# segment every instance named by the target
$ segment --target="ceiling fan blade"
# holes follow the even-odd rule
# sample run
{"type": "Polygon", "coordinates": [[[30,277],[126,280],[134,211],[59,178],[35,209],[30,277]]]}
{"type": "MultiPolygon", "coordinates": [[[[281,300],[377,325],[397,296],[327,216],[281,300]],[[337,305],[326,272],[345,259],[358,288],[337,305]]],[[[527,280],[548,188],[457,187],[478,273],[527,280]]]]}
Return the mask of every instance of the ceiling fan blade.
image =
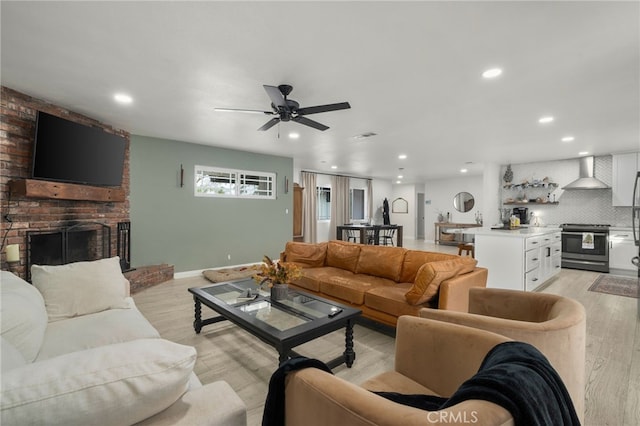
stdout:
{"type": "Polygon", "coordinates": [[[293,118],[292,120],[300,124],[301,124],[323,131],[324,131],[330,128],[329,127],[322,124],[313,120],[300,116],[293,118]]]}
{"type": "Polygon", "coordinates": [[[339,110],[348,109],[350,108],[350,104],[347,102],[340,103],[331,104],[316,106],[300,108],[296,111],[300,115],[306,115],[319,113],[339,110]]]}
{"type": "Polygon", "coordinates": [[[283,107],[287,108],[287,105],[283,95],[278,87],[266,85],[263,85],[264,88],[272,102],[275,107],[283,107]]]}
{"type": "Polygon", "coordinates": [[[251,113],[262,114],[271,115],[276,114],[272,111],[253,110],[243,109],[220,108],[214,108],[214,111],[221,112],[232,112],[251,113]]]}
{"type": "Polygon", "coordinates": [[[280,118],[273,118],[270,120],[257,130],[260,131],[265,131],[269,129],[279,122],[280,120],[280,118]]]}

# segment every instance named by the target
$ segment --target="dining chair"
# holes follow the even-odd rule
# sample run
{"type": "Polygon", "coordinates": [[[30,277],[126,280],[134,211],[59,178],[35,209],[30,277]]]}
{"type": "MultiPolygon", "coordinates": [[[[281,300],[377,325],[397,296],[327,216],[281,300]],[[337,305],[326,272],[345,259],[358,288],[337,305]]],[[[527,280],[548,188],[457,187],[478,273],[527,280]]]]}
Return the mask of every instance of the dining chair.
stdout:
{"type": "Polygon", "coordinates": [[[393,239],[394,239],[395,234],[396,230],[395,228],[390,228],[392,229],[383,229],[381,234],[380,235],[381,240],[383,245],[389,245],[394,246],[395,244],[393,239]]]}
{"type": "MultiPolygon", "coordinates": [[[[347,229],[346,231],[345,229],[347,236],[347,241],[350,242],[358,242],[359,237],[359,233],[357,230],[351,229],[347,229]]],[[[351,226],[354,224],[350,223],[345,223],[344,226],[351,226]]]]}

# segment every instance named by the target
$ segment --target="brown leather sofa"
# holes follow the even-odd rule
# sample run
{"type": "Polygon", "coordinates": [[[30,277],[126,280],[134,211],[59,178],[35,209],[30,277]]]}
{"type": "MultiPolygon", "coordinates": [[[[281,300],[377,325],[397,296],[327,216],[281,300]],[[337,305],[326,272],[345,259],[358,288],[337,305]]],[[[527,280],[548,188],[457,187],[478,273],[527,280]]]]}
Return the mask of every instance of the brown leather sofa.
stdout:
{"type": "Polygon", "coordinates": [[[420,309],[427,307],[466,312],[468,308],[468,292],[471,287],[486,287],[488,269],[476,267],[476,259],[443,253],[413,250],[397,247],[354,244],[342,241],[330,241],[316,244],[308,243],[288,242],[281,256],[281,261],[294,263],[302,267],[303,277],[290,284],[306,291],[362,310],[363,316],[380,323],[395,326],[399,315],[419,316],[420,309]]]}

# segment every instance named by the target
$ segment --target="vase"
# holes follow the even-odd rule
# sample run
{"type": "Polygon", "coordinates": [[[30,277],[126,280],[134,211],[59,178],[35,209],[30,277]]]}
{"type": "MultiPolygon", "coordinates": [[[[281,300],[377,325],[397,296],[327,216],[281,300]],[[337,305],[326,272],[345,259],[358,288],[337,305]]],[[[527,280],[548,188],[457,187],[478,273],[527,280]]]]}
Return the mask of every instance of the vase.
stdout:
{"type": "Polygon", "coordinates": [[[277,283],[279,284],[274,284],[271,288],[271,299],[274,300],[282,300],[287,298],[288,294],[288,284],[287,284],[277,283]]]}
{"type": "Polygon", "coordinates": [[[507,168],[503,177],[504,182],[508,184],[512,182],[513,178],[513,172],[511,168],[511,167],[510,163],[507,167],[507,168]]]}

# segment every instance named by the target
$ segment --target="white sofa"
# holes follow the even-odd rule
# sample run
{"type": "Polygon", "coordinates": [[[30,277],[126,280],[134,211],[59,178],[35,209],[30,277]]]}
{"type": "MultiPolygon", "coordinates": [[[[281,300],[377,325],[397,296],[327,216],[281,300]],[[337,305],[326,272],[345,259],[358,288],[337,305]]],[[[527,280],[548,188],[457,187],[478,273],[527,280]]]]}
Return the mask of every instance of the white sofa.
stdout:
{"type": "Polygon", "coordinates": [[[127,425],[139,423],[146,425],[246,425],[246,406],[226,382],[220,381],[203,386],[192,371],[197,357],[194,348],[164,340],[138,310],[129,294],[128,281],[120,274],[118,258],[52,267],[33,267],[32,272],[34,286],[7,271],[1,271],[0,281],[1,299],[1,325],[0,350],[1,360],[0,421],[1,425],[127,425]]]}

